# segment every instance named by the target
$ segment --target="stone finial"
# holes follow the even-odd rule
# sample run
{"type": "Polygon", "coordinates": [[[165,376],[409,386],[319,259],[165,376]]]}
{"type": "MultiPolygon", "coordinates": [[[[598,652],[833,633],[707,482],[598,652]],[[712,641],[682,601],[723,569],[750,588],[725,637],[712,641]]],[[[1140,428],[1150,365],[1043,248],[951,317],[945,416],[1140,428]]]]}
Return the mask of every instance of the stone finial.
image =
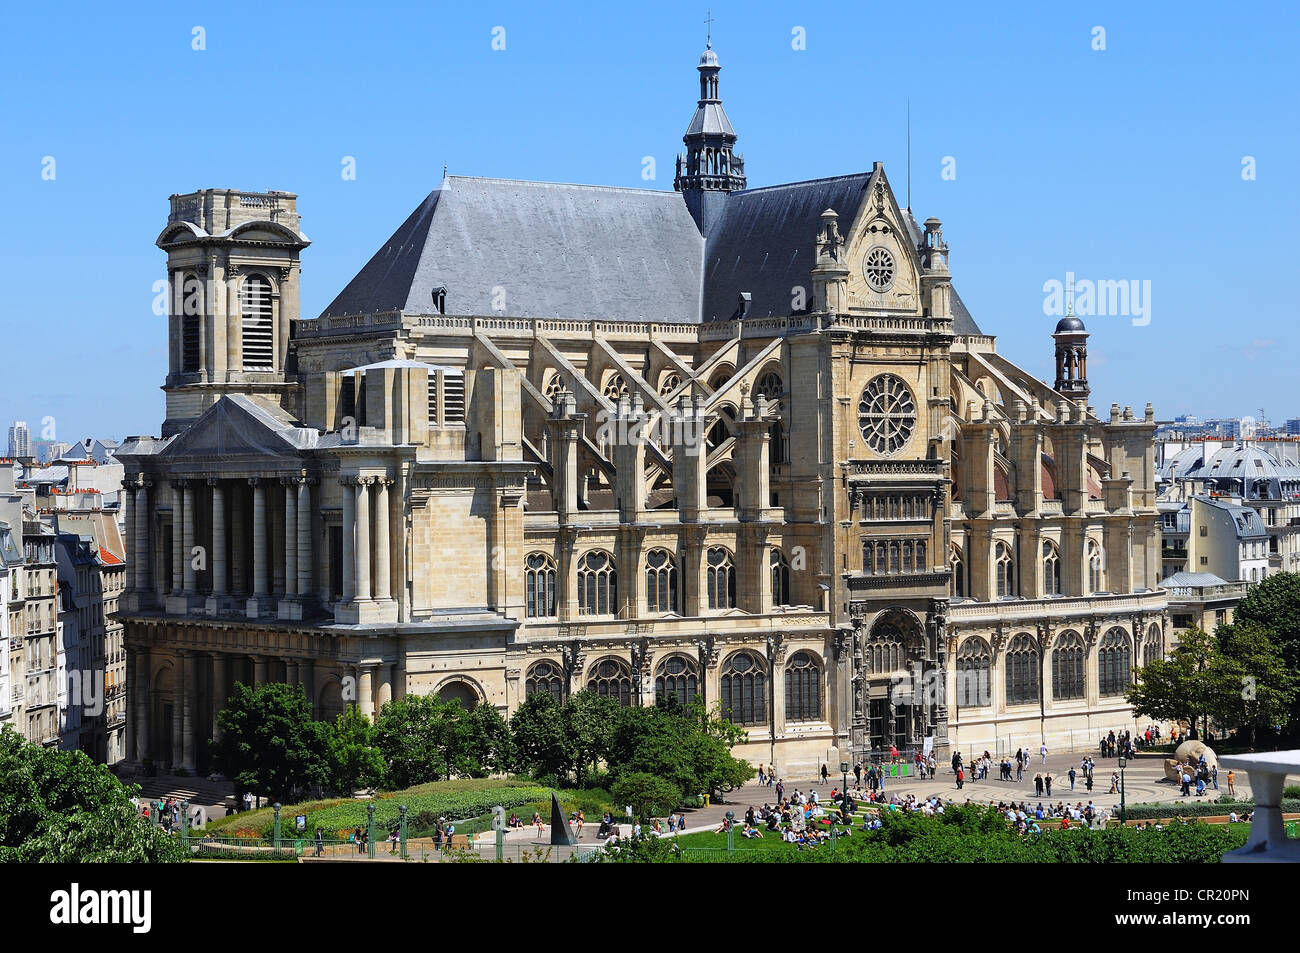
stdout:
{"type": "Polygon", "coordinates": [[[1154,421],[1154,408],[1152,402],[1147,402],[1145,406],[1144,420],[1149,423],[1154,421]]]}
{"type": "Polygon", "coordinates": [[[1120,405],[1117,403],[1112,403],[1110,413],[1110,419],[1112,423],[1117,422],[1120,418],[1120,405]]]}

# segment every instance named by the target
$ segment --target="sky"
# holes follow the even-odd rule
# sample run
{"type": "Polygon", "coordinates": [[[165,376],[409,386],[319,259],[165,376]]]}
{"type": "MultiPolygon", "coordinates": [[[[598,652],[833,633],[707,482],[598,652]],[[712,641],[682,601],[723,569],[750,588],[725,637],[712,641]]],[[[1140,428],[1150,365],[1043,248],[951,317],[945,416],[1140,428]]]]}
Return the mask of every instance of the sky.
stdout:
{"type": "Polygon", "coordinates": [[[634,4],[318,3],[41,4],[9,11],[0,45],[0,195],[5,217],[0,233],[0,424],[24,418],[37,438],[157,434],[163,417],[167,319],[153,315],[154,282],[165,276],[165,255],[153,245],[166,220],[169,194],[207,188],[295,191],[310,247],[303,252],[302,314],[316,316],[448,171],[456,174],[671,189],[673,162],[699,92],[696,69],[710,9],[725,108],[737,131],[750,187],[868,170],[880,160],[897,194],[907,199],[909,107],[911,200],[916,217],[942,219],[956,289],[1003,355],[1051,382],[1052,282],[1121,282],[1134,293],[1125,314],[1081,314],[1090,332],[1089,373],[1094,405],[1154,403],[1158,420],[1178,415],[1300,417],[1294,374],[1298,336],[1292,243],[1300,223],[1300,132],[1294,66],[1300,4],[871,4],[726,2],[634,4]],[[644,157],[654,157],[657,179],[643,180],[644,157]]]}

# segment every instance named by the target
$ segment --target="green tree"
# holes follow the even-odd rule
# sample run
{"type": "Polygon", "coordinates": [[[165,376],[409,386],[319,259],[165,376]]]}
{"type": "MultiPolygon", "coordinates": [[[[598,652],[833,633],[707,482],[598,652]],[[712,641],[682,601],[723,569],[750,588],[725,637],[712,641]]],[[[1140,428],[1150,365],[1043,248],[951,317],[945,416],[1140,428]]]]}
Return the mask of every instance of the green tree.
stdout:
{"type": "Polygon", "coordinates": [[[699,699],[685,707],[669,699],[654,707],[622,709],[613,734],[609,758],[610,770],[620,777],[632,773],[646,773],[668,781],[689,797],[701,794],[714,795],[720,788],[744,783],[753,773],[749,764],[731,756],[731,747],[747,738],[744,731],[710,713],[699,699]]]}
{"type": "Polygon", "coordinates": [[[349,707],[335,719],[330,735],[330,755],[333,786],[341,792],[350,793],[360,787],[377,787],[384,782],[385,764],[383,755],[374,744],[374,727],[367,716],[354,705],[349,707]]]}
{"type": "Polygon", "coordinates": [[[619,709],[617,701],[588,690],[583,690],[571,695],[562,708],[562,717],[569,756],[577,785],[582,788],[588,768],[595,767],[600,760],[607,758],[619,709]]]}
{"type": "Polygon", "coordinates": [[[49,749],[26,742],[7,724],[0,731],[0,862],[122,863],[177,862],[187,857],[178,841],[141,816],[131,800],[139,788],[125,786],[103,765],[95,764],[84,752],[49,749]]]}
{"type": "MultiPolygon", "coordinates": [[[[1249,588],[1246,595],[1234,610],[1234,625],[1253,625],[1263,630],[1279,650],[1290,672],[1300,671],[1300,574],[1279,571],[1249,588]]],[[[1300,696],[1293,700],[1287,722],[1293,735],[1300,726],[1300,696]]]]}
{"type": "Polygon", "coordinates": [[[510,722],[514,756],[513,763],[516,769],[537,777],[548,775],[567,775],[572,765],[562,708],[549,693],[538,692],[529,696],[516,710],[510,722]]]}
{"type": "Polygon", "coordinates": [[[325,784],[329,778],[329,725],[312,720],[309,703],[302,687],[270,682],[254,688],[239,682],[217,719],[222,731],[222,740],[210,742],[214,767],[235,781],[236,793],[251,791],[288,803],[312,784],[325,784]]]}
{"type": "Polygon", "coordinates": [[[386,761],[389,781],[397,789],[450,777],[455,770],[460,747],[456,721],[463,712],[458,700],[448,703],[437,696],[407,695],[383,706],[376,722],[374,735],[375,743],[386,761]]]}
{"type": "Polygon", "coordinates": [[[509,727],[496,707],[488,704],[480,704],[460,715],[460,728],[461,748],[457,764],[459,773],[478,778],[485,777],[495,772],[508,770],[513,762],[513,745],[509,727]]]}
{"type": "Polygon", "coordinates": [[[665,815],[676,809],[682,803],[682,790],[669,780],[652,774],[633,772],[622,776],[611,785],[611,795],[616,803],[630,805],[638,818],[645,819],[665,815]]]}
{"type": "Polygon", "coordinates": [[[1215,707],[1213,690],[1216,677],[1212,669],[1218,656],[1216,641],[1202,629],[1192,628],[1183,633],[1178,646],[1163,659],[1157,659],[1138,669],[1135,680],[1125,696],[1137,715],[1144,715],[1160,720],[1183,721],[1195,724],[1198,719],[1205,720],[1215,707]]]}
{"type": "Polygon", "coordinates": [[[1227,728],[1244,730],[1248,744],[1253,746],[1257,730],[1287,723],[1296,701],[1300,681],[1289,667],[1281,649],[1274,641],[1269,631],[1252,622],[1236,622],[1220,627],[1216,633],[1222,658],[1219,665],[1221,682],[1214,694],[1218,703],[1215,716],[1227,728]]]}

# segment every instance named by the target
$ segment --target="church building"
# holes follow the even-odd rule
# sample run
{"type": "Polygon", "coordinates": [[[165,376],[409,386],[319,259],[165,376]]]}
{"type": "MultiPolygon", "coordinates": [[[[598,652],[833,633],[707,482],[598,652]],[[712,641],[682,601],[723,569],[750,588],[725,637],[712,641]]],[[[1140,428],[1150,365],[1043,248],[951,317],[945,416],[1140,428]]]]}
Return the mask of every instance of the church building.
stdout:
{"type": "Polygon", "coordinates": [[[512,713],[529,694],[593,690],[631,706],[700,698],[749,732],[737,754],[791,777],[895,747],[949,752],[1094,745],[1099,734],[1133,722],[1123,696],[1135,666],[1166,649],[1152,413],[1089,405],[1086,329],[1072,316],[1055,327],[1056,380],[1049,386],[1003,358],[956,293],[940,221],[901,207],[883,169],[752,189],[719,93],[719,59],[710,47],[698,62],[699,95],[670,192],[445,175],[316,318],[299,315],[300,256],[307,247],[294,193],[210,189],[174,196],[160,236],[172,291],[162,435],[130,437],[115,455],[125,467],[130,567],[121,609],[128,655],[129,758],[203,772],[218,713],[235,682],[300,684],[322,719],[355,704],[368,715],[407,693],[435,694],[512,713]]]}

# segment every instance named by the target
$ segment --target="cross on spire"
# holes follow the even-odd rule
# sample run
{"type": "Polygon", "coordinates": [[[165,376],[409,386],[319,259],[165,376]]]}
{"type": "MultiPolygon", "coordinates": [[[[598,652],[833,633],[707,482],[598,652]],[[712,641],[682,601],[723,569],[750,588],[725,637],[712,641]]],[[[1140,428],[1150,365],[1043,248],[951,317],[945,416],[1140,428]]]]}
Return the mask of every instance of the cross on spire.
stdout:
{"type": "Polygon", "coordinates": [[[711,49],[711,26],[713,19],[711,16],[711,10],[706,10],[706,49],[711,49]]]}

